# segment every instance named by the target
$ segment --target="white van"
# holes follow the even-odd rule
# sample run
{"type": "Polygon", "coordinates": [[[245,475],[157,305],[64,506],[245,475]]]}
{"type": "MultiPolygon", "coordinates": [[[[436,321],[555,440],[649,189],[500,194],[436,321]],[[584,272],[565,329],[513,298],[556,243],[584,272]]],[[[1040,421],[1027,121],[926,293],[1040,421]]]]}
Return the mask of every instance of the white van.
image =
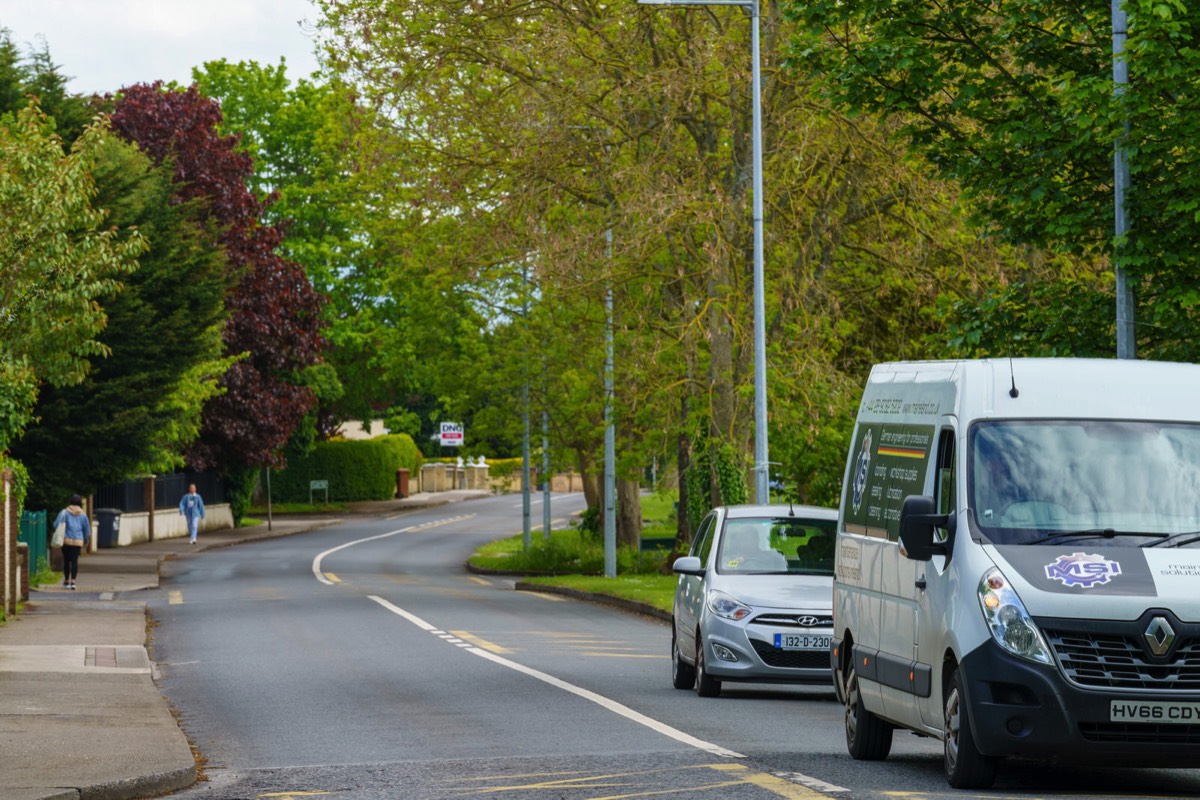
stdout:
{"type": "Polygon", "coordinates": [[[993,782],[998,759],[1009,756],[1110,764],[1200,766],[1200,366],[1127,360],[1008,359],[884,364],[873,368],[858,413],[839,512],[834,584],[832,665],[839,698],[845,703],[847,749],[855,759],[885,759],[895,726],[943,739],[946,778],[956,788],[985,788],[993,782]]]}

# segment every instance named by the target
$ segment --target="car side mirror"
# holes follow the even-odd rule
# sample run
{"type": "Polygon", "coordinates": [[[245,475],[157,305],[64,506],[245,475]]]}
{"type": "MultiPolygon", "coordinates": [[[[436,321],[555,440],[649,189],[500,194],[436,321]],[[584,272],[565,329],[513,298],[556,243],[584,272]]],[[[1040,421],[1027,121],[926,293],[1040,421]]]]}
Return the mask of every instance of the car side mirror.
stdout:
{"type": "Polygon", "coordinates": [[[955,514],[937,514],[935,500],[928,496],[910,495],[903,499],[899,520],[900,546],[902,555],[913,560],[928,561],[935,555],[946,555],[948,551],[947,543],[934,541],[935,528],[953,529],[955,514]]]}
{"type": "Polygon", "coordinates": [[[677,559],[673,564],[672,568],[675,573],[687,575],[703,576],[705,572],[700,558],[692,556],[685,556],[677,559]]]}

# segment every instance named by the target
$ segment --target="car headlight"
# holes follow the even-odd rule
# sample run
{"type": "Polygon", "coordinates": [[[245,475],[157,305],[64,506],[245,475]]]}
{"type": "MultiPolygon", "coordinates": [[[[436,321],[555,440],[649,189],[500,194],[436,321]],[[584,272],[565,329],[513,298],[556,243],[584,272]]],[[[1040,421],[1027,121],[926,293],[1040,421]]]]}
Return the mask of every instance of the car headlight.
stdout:
{"type": "Polygon", "coordinates": [[[1001,647],[1017,656],[1043,664],[1052,664],[1049,651],[1040,632],[1028,613],[1019,597],[1000,570],[993,567],[985,573],[979,585],[978,594],[983,613],[994,638],[1001,647]]]}
{"type": "Polygon", "coordinates": [[[734,598],[722,592],[714,591],[709,593],[707,604],[709,610],[718,616],[735,621],[739,621],[752,613],[752,609],[734,598]]]}

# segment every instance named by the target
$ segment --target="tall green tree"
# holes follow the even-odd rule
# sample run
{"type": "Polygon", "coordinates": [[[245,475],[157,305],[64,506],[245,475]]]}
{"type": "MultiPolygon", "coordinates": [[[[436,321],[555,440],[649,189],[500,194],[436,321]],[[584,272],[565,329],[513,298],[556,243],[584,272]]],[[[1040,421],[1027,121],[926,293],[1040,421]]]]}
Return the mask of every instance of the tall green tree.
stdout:
{"type": "Polygon", "coordinates": [[[108,319],[98,299],[116,292],[121,277],[134,270],[145,243],[139,234],[106,225],[104,212],[91,205],[95,190],[92,173],[108,131],[101,124],[89,128],[77,139],[68,155],[46,116],[32,104],[7,121],[0,121],[0,452],[6,451],[28,426],[41,385],[65,386],[79,383],[87,376],[91,358],[105,355],[109,350],[98,338],[108,319]]]}
{"type": "MultiPolygon", "coordinates": [[[[941,175],[961,183],[981,223],[1010,242],[1071,254],[1102,264],[1114,254],[1133,275],[1138,297],[1136,333],[1141,353],[1152,356],[1194,360],[1197,251],[1196,189],[1198,180],[1193,81],[1183,78],[1199,68],[1200,9],[1179,0],[1127,0],[1129,85],[1119,94],[1114,87],[1110,5],[1059,0],[925,3],[915,2],[787,0],[786,7],[798,22],[791,64],[818,82],[825,96],[840,108],[895,118],[909,147],[941,175]],[[1120,140],[1129,153],[1133,188],[1127,200],[1131,231],[1126,242],[1114,242],[1113,148],[1120,140]]],[[[1081,286],[1100,291],[1097,282],[1067,274],[1056,288],[1036,287],[996,294],[995,301],[1022,296],[1033,301],[1031,321],[1008,331],[1007,339],[1037,341],[1039,322],[1061,315],[1092,312],[1097,303],[1068,304],[1081,286]]],[[[1062,351],[1070,340],[1047,343],[1050,350],[1062,351]]],[[[1077,327],[1089,327],[1092,321],[1079,319],[1077,327]]]]}
{"type": "Polygon", "coordinates": [[[222,332],[226,354],[237,359],[221,378],[221,392],[206,402],[201,433],[185,453],[189,464],[198,469],[212,468],[248,481],[261,467],[284,465],[284,446],[316,402],[311,386],[305,385],[301,373],[321,360],[321,299],[298,266],[278,254],[282,231],[263,220],[263,200],[251,194],[244,181],[251,172],[250,157],[235,151],[236,137],[219,135],[220,107],[194,89],[169,91],[156,84],[124,88],[111,118],[114,129],[149,155],[153,162],[172,165],[176,202],[197,201],[226,258],[233,289],[225,297],[228,320],[222,332]]]}
{"type": "MultiPolygon", "coordinates": [[[[404,274],[423,283],[432,273],[448,288],[492,287],[529,267],[542,317],[566,323],[537,329],[547,375],[573,377],[540,398],[557,424],[558,447],[575,451],[593,475],[603,443],[605,298],[612,290],[616,347],[616,410],[624,477],[632,479],[654,454],[715,464],[691,434],[702,430],[704,446],[737,453],[745,470],[753,438],[749,27],[738,9],[649,9],[635,4],[530,2],[517,13],[502,3],[471,8],[447,2],[324,3],[332,67],[390,126],[380,151],[379,203],[419,205],[420,215],[384,215],[421,266],[404,274]]],[[[824,430],[841,425],[862,371],[874,359],[915,351],[918,338],[938,325],[925,311],[941,293],[962,296],[981,271],[1010,257],[999,249],[976,243],[959,218],[954,187],[927,177],[891,145],[888,126],[841,117],[813,98],[805,81],[780,68],[793,30],[775,2],[767,2],[763,36],[768,357],[772,440],[797,457],[816,445],[840,453],[787,466],[793,488],[802,498],[826,501],[836,492],[837,478],[818,480],[810,472],[844,456],[845,446],[824,430]]],[[[517,360],[491,374],[509,384],[521,371],[517,360]]],[[[708,479],[709,502],[722,500],[717,474],[708,479]]],[[[472,373],[443,368],[444,380],[472,373]]]]}
{"type": "Polygon", "coordinates": [[[109,322],[96,338],[107,354],[92,358],[85,380],[75,385],[44,388],[36,408],[36,420],[12,451],[28,467],[32,480],[30,503],[51,508],[71,493],[113,483],[136,474],[171,471],[183,464],[182,454],[199,433],[203,405],[218,392],[218,380],[234,360],[221,357],[227,275],[225,258],[198,202],[174,203],[171,164],[155,166],[135,147],[110,136],[99,149],[93,171],[97,192],[92,204],[104,210],[108,225],[137,230],[149,245],[134,271],[118,286],[96,298],[109,322]]]}
{"type": "Polygon", "coordinates": [[[57,133],[68,147],[90,122],[98,106],[98,101],[67,91],[68,77],[63,74],[62,67],[54,63],[47,44],[43,39],[40,48],[22,51],[13,40],[9,29],[0,26],[0,114],[15,113],[26,105],[30,96],[35,97],[43,113],[52,119],[57,133]]]}
{"type": "Polygon", "coordinates": [[[323,310],[329,347],[325,358],[335,369],[343,389],[321,404],[319,427],[327,434],[345,419],[372,419],[397,401],[396,390],[385,380],[377,360],[379,327],[395,324],[395,306],[384,294],[379,262],[370,255],[369,219],[373,213],[369,191],[361,185],[361,155],[355,135],[370,113],[357,105],[351,89],[337,81],[288,80],[284,63],[275,66],[246,62],[233,64],[223,60],[210,62],[192,72],[197,89],[221,104],[221,134],[238,136],[238,149],[253,158],[253,171],[247,182],[257,195],[273,198],[265,210],[267,218],[287,231],[280,250],[302,267],[316,289],[330,300],[323,310]]]}

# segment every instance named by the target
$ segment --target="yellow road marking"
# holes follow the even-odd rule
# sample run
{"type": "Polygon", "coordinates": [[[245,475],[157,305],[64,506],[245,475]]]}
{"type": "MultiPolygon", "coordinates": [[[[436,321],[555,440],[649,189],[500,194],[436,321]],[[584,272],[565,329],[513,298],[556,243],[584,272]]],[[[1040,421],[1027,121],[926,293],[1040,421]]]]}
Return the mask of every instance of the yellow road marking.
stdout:
{"type": "Polygon", "coordinates": [[[789,800],[815,800],[819,798],[823,800],[827,796],[819,792],[766,773],[755,772],[740,764],[718,764],[708,765],[710,769],[729,774],[746,773],[740,783],[747,783],[760,787],[789,800]]]}
{"type": "Polygon", "coordinates": [[[589,775],[582,772],[558,772],[479,777],[447,782],[461,786],[453,792],[457,796],[485,795],[528,792],[536,790],[601,789],[616,789],[620,793],[605,795],[589,795],[589,800],[620,800],[671,795],[688,795],[705,792],[720,798],[720,790],[741,785],[753,785],[787,800],[828,800],[828,795],[770,774],[754,771],[741,764],[713,763],[685,767],[589,775]],[[713,770],[723,774],[724,779],[696,785],[661,788],[639,788],[651,776],[686,770],[704,770],[713,770]],[[505,781],[523,781],[515,784],[501,783],[505,781]]]}
{"type": "Polygon", "coordinates": [[[485,579],[481,578],[477,576],[468,576],[468,579],[473,582],[483,586],[491,586],[491,583],[485,579]]]}
{"type": "Polygon", "coordinates": [[[465,631],[449,631],[455,636],[476,646],[494,653],[501,654],[512,654],[514,651],[510,649],[483,639],[465,631]]]}
{"type": "Polygon", "coordinates": [[[521,594],[556,602],[561,602],[568,599],[567,597],[560,595],[556,595],[537,592],[532,592],[526,591],[521,594]]]}
{"type": "Polygon", "coordinates": [[[168,601],[169,605],[178,605],[183,604],[183,596],[181,591],[175,590],[173,591],[169,591],[168,596],[168,601]]]}
{"type": "Polygon", "coordinates": [[[342,581],[336,575],[330,572],[323,572],[324,576],[329,580],[334,583],[339,583],[342,581]]]}

